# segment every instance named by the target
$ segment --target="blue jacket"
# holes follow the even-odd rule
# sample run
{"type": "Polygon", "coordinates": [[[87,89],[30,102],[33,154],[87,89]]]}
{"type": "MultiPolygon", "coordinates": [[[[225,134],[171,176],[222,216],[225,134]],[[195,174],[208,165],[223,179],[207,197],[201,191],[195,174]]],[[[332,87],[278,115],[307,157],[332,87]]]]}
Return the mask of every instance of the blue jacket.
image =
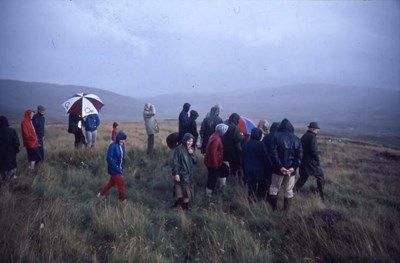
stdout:
{"type": "Polygon", "coordinates": [[[100,124],[100,120],[98,116],[98,114],[91,114],[87,116],[85,121],[84,122],[84,126],[87,132],[88,131],[93,131],[97,130],[97,129],[100,124]]]}
{"type": "Polygon", "coordinates": [[[121,131],[117,134],[116,139],[116,141],[111,143],[109,146],[107,154],[108,172],[111,176],[118,176],[122,175],[125,153],[126,153],[125,144],[121,145],[119,144],[120,140],[124,138],[126,139],[126,134],[122,131],[121,131]]]}
{"type": "Polygon", "coordinates": [[[42,140],[45,134],[45,119],[44,115],[39,112],[38,112],[33,116],[32,121],[33,125],[39,141],[41,141],[38,143],[40,143],[44,142],[42,140]]]}
{"type": "Polygon", "coordinates": [[[271,162],[270,157],[264,143],[260,141],[262,136],[262,131],[258,128],[253,128],[251,132],[251,139],[243,146],[242,153],[242,158],[244,174],[246,180],[253,181],[259,181],[267,179],[267,174],[269,174],[271,169],[271,162]]]}
{"type": "Polygon", "coordinates": [[[284,175],[279,170],[283,167],[287,169],[294,168],[295,170],[291,175],[292,176],[296,175],[296,169],[300,166],[303,154],[302,146],[300,140],[294,133],[294,129],[291,123],[287,119],[283,119],[279,126],[278,131],[273,139],[271,149],[271,157],[273,164],[275,172],[280,175],[284,175]]]}
{"type": "Polygon", "coordinates": [[[183,108],[179,115],[178,120],[178,131],[179,133],[178,138],[178,142],[181,143],[184,135],[185,134],[188,132],[189,132],[188,129],[189,114],[190,106],[192,106],[188,103],[183,104],[183,108]]]}

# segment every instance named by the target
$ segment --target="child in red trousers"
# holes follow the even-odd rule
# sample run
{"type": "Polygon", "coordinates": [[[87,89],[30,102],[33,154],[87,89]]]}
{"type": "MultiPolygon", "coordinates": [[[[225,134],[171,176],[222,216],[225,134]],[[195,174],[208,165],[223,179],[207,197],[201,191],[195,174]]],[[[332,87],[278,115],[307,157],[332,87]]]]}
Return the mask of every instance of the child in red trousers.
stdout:
{"type": "Polygon", "coordinates": [[[110,144],[108,150],[107,154],[108,172],[111,176],[109,181],[106,185],[97,195],[98,198],[103,199],[107,191],[111,188],[116,184],[118,189],[119,197],[121,201],[126,201],[124,189],[124,185],[122,173],[124,163],[125,151],[126,153],[125,146],[125,142],[127,138],[126,134],[122,131],[119,131],[116,137],[116,140],[110,144]]]}

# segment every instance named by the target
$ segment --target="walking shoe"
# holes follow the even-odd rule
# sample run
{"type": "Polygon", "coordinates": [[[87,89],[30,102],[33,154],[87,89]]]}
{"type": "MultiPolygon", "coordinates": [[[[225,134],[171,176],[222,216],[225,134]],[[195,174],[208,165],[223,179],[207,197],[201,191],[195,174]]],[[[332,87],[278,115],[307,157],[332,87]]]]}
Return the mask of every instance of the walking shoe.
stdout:
{"type": "Polygon", "coordinates": [[[101,200],[104,200],[105,196],[103,195],[101,195],[100,191],[97,195],[97,198],[101,200]]]}

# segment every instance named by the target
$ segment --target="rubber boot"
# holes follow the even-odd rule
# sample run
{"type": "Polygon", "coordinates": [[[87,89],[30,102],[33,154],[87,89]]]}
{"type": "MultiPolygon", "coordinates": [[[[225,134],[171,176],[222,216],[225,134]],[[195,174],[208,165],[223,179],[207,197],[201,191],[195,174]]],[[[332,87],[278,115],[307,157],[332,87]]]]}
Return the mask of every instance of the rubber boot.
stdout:
{"type": "Polygon", "coordinates": [[[287,211],[288,210],[290,206],[291,198],[284,198],[284,205],[283,210],[287,211]]]}
{"type": "Polygon", "coordinates": [[[212,192],[214,192],[210,189],[206,188],[206,196],[210,198],[212,197],[212,192]]]}
{"type": "Polygon", "coordinates": [[[150,135],[148,137],[147,154],[152,154],[154,146],[154,142],[155,138],[154,139],[154,134],[150,135]]]}
{"type": "Polygon", "coordinates": [[[320,181],[317,181],[317,186],[320,197],[323,202],[324,200],[323,185],[320,181]]]}
{"type": "Polygon", "coordinates": [[[172,208],[176,208],[180,206],[181,206],[183,200],[181,199],[183,198],[178,198],[175,202],[171,207],[172,208]]]}
{"type": "Polygon", "coordinates": [[[277,207],[277,196],[275,195],[269,195],[269,202],[271,206],[273,211],[276,211],[277,207]]]}
{"type": "Polygon", "coordinates": [[[226,177],[222,177],[218,178],[219,180],[219,188],[222,188],[226,186],[226,177]]]}
{"type": "Polygon", "coordinates": [[[182,205],[181,206],[184,211],[188,211],[189,209],[188,203],[182,203],[182,205]]]}

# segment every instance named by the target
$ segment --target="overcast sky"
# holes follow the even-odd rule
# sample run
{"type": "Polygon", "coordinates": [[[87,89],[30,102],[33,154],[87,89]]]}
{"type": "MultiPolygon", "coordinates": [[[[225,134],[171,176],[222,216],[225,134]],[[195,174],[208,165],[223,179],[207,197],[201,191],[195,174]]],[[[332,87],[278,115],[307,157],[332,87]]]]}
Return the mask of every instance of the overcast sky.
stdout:
{"type": "Polygon", "coordinates": [[[137,97],[146,97],[164,93],[181,92],[210,92],[261,88],[300,83],[324,83],[400,89],[400,1],[193,1],[152,1],[32,0],[0,0],[0,78],[63,84],[85,85],[137,97]]]}

